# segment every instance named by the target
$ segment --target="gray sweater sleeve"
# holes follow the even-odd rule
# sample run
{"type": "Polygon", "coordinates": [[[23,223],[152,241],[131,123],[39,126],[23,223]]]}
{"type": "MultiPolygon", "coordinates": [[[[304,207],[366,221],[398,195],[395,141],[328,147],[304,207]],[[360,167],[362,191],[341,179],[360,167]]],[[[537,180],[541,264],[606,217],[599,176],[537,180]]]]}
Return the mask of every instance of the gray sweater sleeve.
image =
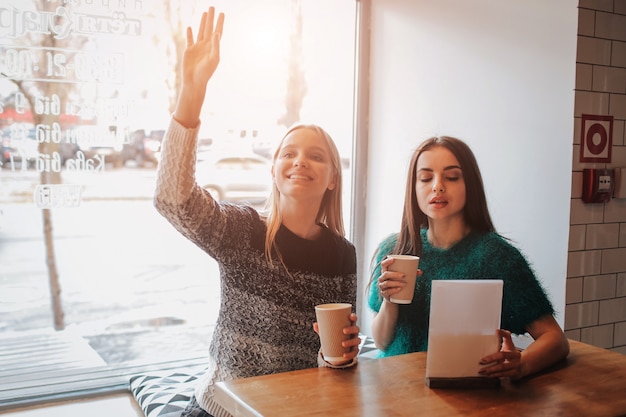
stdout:
{"type": "Polygon", "coordinates": [[[195,168],[197,139],[198,129],[186,129],[172,118],[170,125],[164,137],[161,148],[161,158],[157,171],[157,179],[154,200],[155,206],[159,211],[165,207],[181,205],[189,199],[195,184],[195,168]]]}

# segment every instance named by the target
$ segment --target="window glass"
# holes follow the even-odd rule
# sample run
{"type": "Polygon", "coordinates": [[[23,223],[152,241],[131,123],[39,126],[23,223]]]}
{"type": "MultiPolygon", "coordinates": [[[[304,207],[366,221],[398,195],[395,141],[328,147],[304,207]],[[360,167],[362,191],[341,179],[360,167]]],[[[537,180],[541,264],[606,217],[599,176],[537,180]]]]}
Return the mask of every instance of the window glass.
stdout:
{"type": "MultiPolygon", "coordinates": [[[[219,272],[214,261],[175,231],[155,210],[152,203],[160,147],[176,98],[180,57],[185,44],[185,28],[190,25],[196,34],[201,12],[210,4],[188,0],[7,0],[0,5],[0,339],[62,330],[85,341],[108,366],[136,361],[154,362],[205,354],[219,307],[219,272]]],[[[286,127],[295,122],[311,122],[323,126],[335,140],[343,159],[345,224],[350,225],[352,163],[356,3],[349,0],[215,0],[210,3],[226,14],[220,65],[207,90],[198,145],[198,181],[222,200],[244,201],[261,208],[270,182],[270,158],[286,127]]]]}

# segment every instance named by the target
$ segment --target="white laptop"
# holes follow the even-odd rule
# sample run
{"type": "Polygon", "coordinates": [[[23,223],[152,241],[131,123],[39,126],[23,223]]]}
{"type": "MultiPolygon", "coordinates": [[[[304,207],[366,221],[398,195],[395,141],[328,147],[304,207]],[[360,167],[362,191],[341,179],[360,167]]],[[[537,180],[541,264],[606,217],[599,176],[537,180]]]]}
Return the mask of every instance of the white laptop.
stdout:
{"type": "Polygon", "coordinates": [[[426,372],[426,384],[431,387],[461,386],[460,381],[476,378],[484,378],[477,373],[481,367],[479,361],[483,357],[499,350],[500,342],[496,332],[500,325],[502,301],[503,280],[482,279],[480,280],[434,280],[432,284],[426,372]]]}

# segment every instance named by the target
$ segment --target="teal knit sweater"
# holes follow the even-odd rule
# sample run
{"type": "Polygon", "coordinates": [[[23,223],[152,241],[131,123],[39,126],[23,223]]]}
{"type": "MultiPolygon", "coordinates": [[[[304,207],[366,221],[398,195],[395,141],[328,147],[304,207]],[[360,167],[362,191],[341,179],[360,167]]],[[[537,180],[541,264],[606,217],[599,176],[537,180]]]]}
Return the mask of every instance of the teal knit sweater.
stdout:
{"type": "MultiPolygon", "coordinates": [[[[479,233],[473,232],[449,249],[442,249],[434,247],[429,243],[424,228],[421,232],[423,245],[419,268],[423,271],[422,276],[418,278],[413,302],[408,305],[399,305],[399,316],[393,341],[380,356],[390,356],[412,352],[427,350],[431,284],[433,280],[466,279],[500,279],[504,280],[501,327],[515,334],[523,334],[530,323],[543,316],[554,314],[554,309],[545,291],[521,252],[496,233],[479,233]]],[[[369,306],[374,312],[379,312],[382,301],[376,281],[381,274],[380,263],[393,248],[397,240],[398,235],[394,233],[381,242],[375,256],[374,279],[369,291],[369,306]]]]}

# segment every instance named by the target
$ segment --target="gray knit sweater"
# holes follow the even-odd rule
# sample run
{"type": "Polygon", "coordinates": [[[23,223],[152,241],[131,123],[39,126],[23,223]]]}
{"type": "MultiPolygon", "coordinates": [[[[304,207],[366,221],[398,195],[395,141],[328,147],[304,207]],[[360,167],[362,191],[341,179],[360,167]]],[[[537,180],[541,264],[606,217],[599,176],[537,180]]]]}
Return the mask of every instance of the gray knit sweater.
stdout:
{"type": "Polygon", "coordinates": [[[295,235],[283,226],[277,236],[277,243],[289,273],[277,261],[273,267],[265,260],[264,250],[265,222],[253,208],[243,205],[214,202],[209,193],[195,184],[195,165],[198,129],[187,129],[172,120],[162,145],[162,157],[159,165],[154,203],[158,211],[179,231],[218,262],[221,282],[221,306],[210,346],[208,371],[195,390],[196,397],[202,408],[216,417],[230,415],[213,401],[214,382],[307,368],[318,366],[319,338],[312,328],[315,317],[314,306],[321,303],[342,302],[356,303],[356,257],[354,245],[325,228],[321,237],[315,240],[305,240],[295,235]]]}

